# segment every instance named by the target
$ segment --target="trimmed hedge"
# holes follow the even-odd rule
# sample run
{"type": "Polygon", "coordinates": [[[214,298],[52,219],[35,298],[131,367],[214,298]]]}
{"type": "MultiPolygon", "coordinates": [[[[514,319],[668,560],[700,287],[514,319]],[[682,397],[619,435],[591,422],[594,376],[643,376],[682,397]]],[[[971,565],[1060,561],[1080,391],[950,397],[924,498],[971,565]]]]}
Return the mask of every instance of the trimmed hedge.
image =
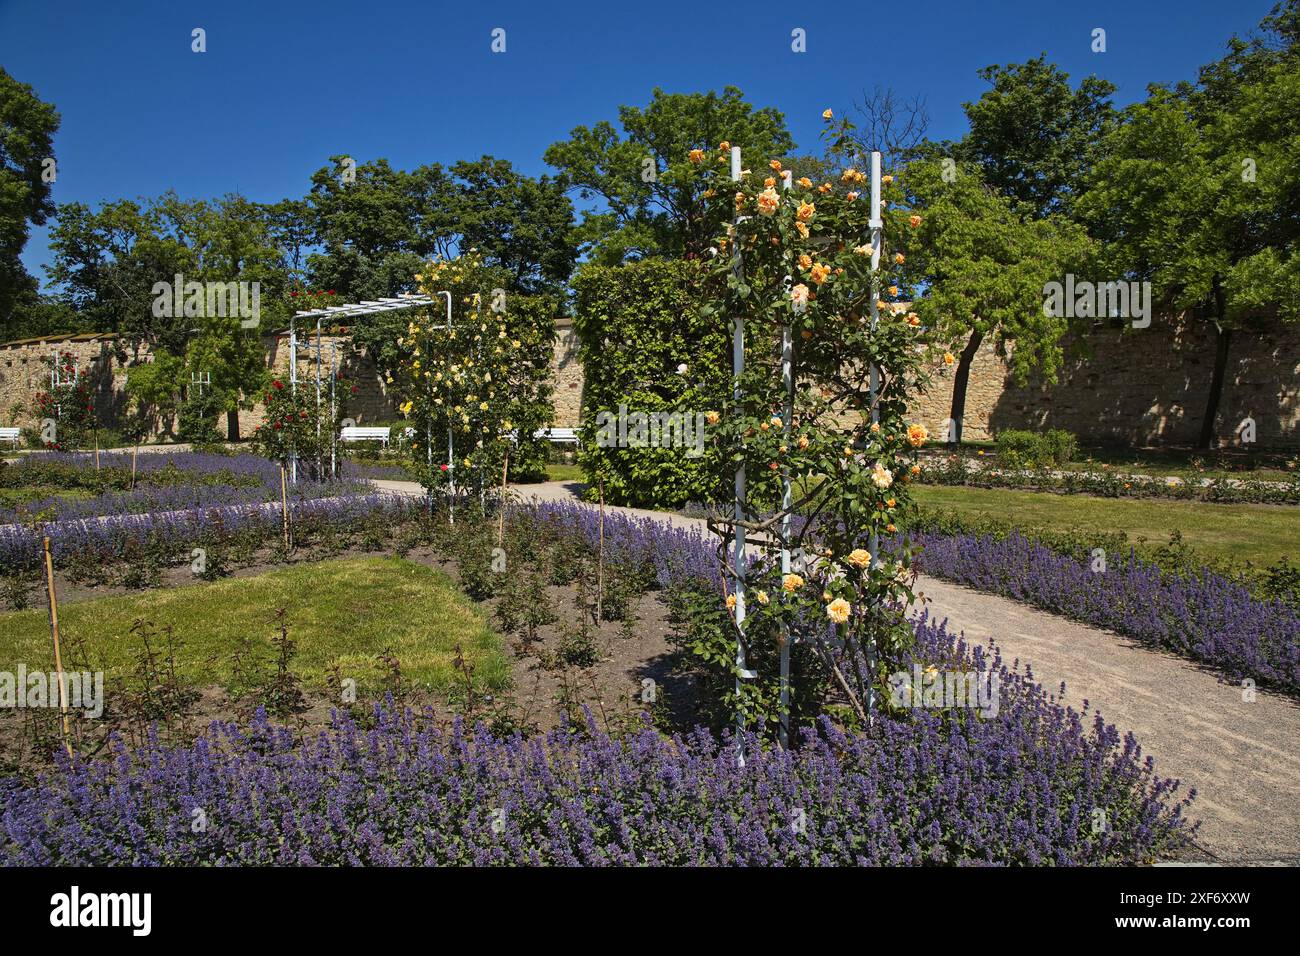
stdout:
{"type": "Polygon", "coordinates": [[[687,457],[685,448],[601,448],[596,445],[597,417],[602,411],[618,416],[621,404],[630,412],[685,412],[693,416],[719,407],[730,386],[730,335],[727,326],[699,314],[697,289],[703,275],[692,261],[649,259],[614,267],[586,265],[571,280],[575,295],[575,329],[580,339],[584,365],[581,466],[593,494],[601,477],[608,503],[645,507],[678,507],[692,500],[714,500],[721,495],[716,476],[725,472],[716,452],[706,448],[703,457],[687,457]],[[680,365],[688,366],[685,374],[677,373],[680,365]]]}

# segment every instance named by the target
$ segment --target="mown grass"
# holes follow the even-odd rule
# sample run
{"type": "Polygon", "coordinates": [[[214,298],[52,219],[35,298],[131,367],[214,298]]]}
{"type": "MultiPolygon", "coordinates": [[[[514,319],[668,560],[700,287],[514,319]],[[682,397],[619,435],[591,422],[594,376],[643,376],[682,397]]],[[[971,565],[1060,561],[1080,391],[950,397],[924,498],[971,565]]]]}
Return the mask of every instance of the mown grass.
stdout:
{"type": "MultiPolygon", "coordinates": [[[[475,686],[499,690],[508,684],[509,666],[500,640],[476,606],[441,572],[396,557],[329,560],[248,577],[67,604],[59,610],[65,648],[84,639],[92,669],[104,668],[107,686],[129,675],[142,643],[130,633],[135,620],[147,620],[159,631],[169,625],[180,647],[176,662],[180,679],[198,686],[219,685],[229,690],[234,684],[234,657],[245,637],[253,639],[263,660],[271,660],[275,610],[283,608],[298,652],[291,668],[307,685],[325,687],[331,666],[338,664],[341,677],[357,680],[358,689],[372,694],[387,686],[378,655],[389,652],[400,661],[402,680],[438,694],[461,680],[453,666],[454,646],[459,640],[466,660],[472,664],[475,686]]],[[[20,661],[30,669],[52,669],[50,632],[46,610],[0,613],[0,670],[15,671],[20,661]]]]}
{"type": "Polygon", "coordinates": [[[1071,529],[1125,532],[1133,543],[1165,544],[1173,530],[1181,531],[1185,543],[1207,557],[1250,562],[1268,566],[1283,556],[1300,559],[1300,509],[1286,506],[1210,504],[1177,500],[1115,499],[998,489],[913,485],[910,492],[922,507],[951,510],[967,515],[985,514],[1026,528],[1071,529]]]}
{"type": "Polygon", "coordinates": [[[51,485],[25,485],[18,487],[0,487],[0,508],[11,508],[30,502],[52,497],[70,500],[85,499],[93,496],[93,492],[83,489],[66,489],[51,485]]]}
{"type": "Polygon", "coordinates": [[[546,480],[551,481],[581,482],[585,480],[583,471],[580,465],[565,463],[549,463],[546,467],[546,480]]]}

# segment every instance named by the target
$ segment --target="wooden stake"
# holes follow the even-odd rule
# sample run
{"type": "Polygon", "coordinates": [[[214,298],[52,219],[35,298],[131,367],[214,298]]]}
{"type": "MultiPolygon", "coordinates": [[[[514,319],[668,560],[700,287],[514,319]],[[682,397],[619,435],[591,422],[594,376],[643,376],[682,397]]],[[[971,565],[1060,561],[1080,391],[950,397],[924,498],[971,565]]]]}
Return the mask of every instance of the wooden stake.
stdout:
{"type": "Polygon", "coordinates": [[[74,756],[69,737],[69,727],[66,683],[61,660],[56,590],[54,581],[49,537],[45,536],[43,540],[45,566],[46,570],[50,621],[56,672],[58,680],[61,715],[62,735],[65,748],[69,757],[74,756]]]}
{"type": "Polygon", "coordinates": [[[282,500],[282,511],[284,543],[287,551],[291,547],[289,511],[287,504],[287,480],[285,467],[281,465],[280,469],[282,500]]]}
{"type": "Polygon", "coordinates": [[[132,464],[130,488],[133,490],[136,476],[136,466],[139,444],[139,438],[138,434],[135,443],[133,447],[132,464]]]}
{"type": "Polygon", "coordinates": [[[95,461],[97,474],[100,470],[100,458],[97,426],[94,430],[95,452],[95,461]]]}
{"type": "Polygon", "coordinates": [[[599,503],[598,526],[598,557],[597,580],[597,612],[596,623],[598,628],[603,615],[603,554],[605,503],[603,488],[603,475],[599,475],[598,480],[599,503]]]}

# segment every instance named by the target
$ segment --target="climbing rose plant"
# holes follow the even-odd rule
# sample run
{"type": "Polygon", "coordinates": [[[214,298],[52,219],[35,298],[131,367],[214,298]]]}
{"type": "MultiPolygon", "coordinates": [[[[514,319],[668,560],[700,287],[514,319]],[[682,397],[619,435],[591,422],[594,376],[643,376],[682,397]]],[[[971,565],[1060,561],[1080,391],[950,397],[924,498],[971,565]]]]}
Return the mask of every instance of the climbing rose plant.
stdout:
{"type": "MultiPolygon", "coordinates": [[[[918,471],[916,452],[928,438],[925,428],[908,418],[910,399],[926,387],[927,348],[918,317],[906,310],[907,250],[921,218],[898,207],[902,194],[889,175],[882,176],[882,246],[874,275],[869,175],[850,166],[822,183],[801,177],[784,189],[782,162],[765,159],[733,182],[725,163],[711,161],[703,149],[690,155],[704,180],[713,220],[721,225],[712,257],[709,310],[722,321],[744,318],[747,363],[739,384],[741,398],[709,413],[714,438],[748,474],[742,518],[717,513],[709,519],[728,553],[740,531],[767,543],[749,548],[743,632],[734,626],[739,595],[729,586],[726,601],[732,623],[725,642],[744,641],[748,668],[758,672],[731,702],[748,724],[773,726],[780,719],[776,665],[781,644],[791,634],[794,699],[819,698],[843,709],[850,722],[866,722],[891,660],[899,660],[911,638],[902,607],[913,598],[912,548],[904,542],[885,559],[871,542],[893,538],[914,511],[907,486],[918,471]],[[791,326],[795,384],[793,408],[788,410],[781,366],[782,329],[791,326]],[[795,568],[783,575],[778,556],[783,545],[795,553],[795,568]],[[794,497],[787,508],[781,501],[781,478],[790,475],[794,497]],[[869,383],[873,364],[879,372],[874,404],[869,383]]],[[[851,125],[826,111],[830,152],[844,150],[851,125]]],[[[726,142],[718,146],[719,161],[730,152],[726,142]]]]}
{"type": "Polygon", "coordinates": [[[452,482],[460,491],[498,488],[507,457],[518,463],[521,445],[532,445],[534,432],[551,416],[549,372],[553,342],[546,323],[536,321],[535,309],[514,308],[502,273],[484,265],[481,255],[472,250],[456,259],[431,261],[416,278],[422,290],[435,299],[430,313],[413,319],[396,342],[397,355],[392,382],[402,400],[400,408],[416,430],[411,444],[415,467],[426,489],[445,490],[452,482]],[[450,291],[452,299],[452,328],[447,328],[442,291],[450,291]],[[455,454],[448,454],[448,428],[455,454]]]}
{"type": "Polygon", "coordinates": [[[93,390],[87,369],[79,369],[72,352],[64,351],[44,359],[47,378],[57,370],[60,382],[46,391],[40,391],[35,395],[34,409],[38,418],[38,431],[46,448],[54,450],[67,450],[76,448],[86,441],[87,433],[96,427],[93,390]],[[56,423],[52,440],[47,438],[43,423],[50,419],[56,423]]]}

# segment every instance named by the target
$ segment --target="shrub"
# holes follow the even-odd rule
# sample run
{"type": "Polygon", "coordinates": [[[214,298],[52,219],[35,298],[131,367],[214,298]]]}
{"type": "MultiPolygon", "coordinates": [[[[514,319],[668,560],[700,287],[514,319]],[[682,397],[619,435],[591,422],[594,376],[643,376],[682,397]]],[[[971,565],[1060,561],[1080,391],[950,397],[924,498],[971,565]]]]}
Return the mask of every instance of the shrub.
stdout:
{"type": "Polygon", "coordinates": [[[694,262],[649,259],[614,267],[586,265],[574,276],[575,306],[574,326],[580,339],[584,363],[583,444],[578,457],[591,490],[602,477],[608,503],[648,507],[677,507],[692,499],[715,500],[722,491],[716,480],[724,468],[718,452],[706,446],[703,457],[688,457],[682,447],[597,447],[596,418],[602,411],[617,416],[622,405],[629,413],[682,412],[691,416],[721,407],[730,387],[730,339],[724,323],[701,314],[697,289],[703,273],[694,262]]]}
{"type": "Polygon", "coordinates": [[[1041,434],[1023,430],[1008,429],[997,433],[996,445],[999,462],[1006,468],[1019,469],[1056,467],[1067,463],[1072,460],[1077,452],[1077,438],[1071,433],[1061,429],[1053,429],[1041,434]]]}
{"type": "Polygon", "coordinates": [[[215,390],[209,388],[201,392],[195,387],[180,406],[177,420],[178,436],[180,440],[198,445],[214,445],[222,440],[216,424],[219,415],[225,411],[226,403],[224,397],[215,390]]]}

